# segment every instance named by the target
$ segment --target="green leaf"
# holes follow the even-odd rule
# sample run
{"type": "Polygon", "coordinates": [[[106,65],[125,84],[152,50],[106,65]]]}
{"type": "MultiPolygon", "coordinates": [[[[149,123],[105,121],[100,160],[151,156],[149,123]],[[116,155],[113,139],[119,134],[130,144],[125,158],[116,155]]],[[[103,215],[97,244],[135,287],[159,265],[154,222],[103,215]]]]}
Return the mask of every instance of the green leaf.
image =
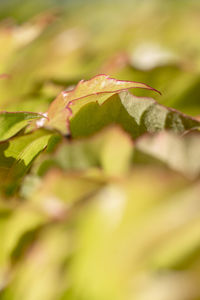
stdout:
{"type": "MultiPolygon", "coordinates": [[[[66,173],[55,169],[48,172],[44,178],[42,183],[33,195],[30,195],[29,200],[34,203],[37,207],[51,218],[56,219],[62,218],[67,215],[70,209],[79,202],[81,203],[86,201],[100,190],[105,184],[105,179],[92,177],[85,174],[73,173],[70,172],[66,173]]],[[[76,205],[75,210],[76,212],[76,205]]]]}
{"type": "Polygon", "coordinates": [[[154,99],[137,97],[126,91],[124,91],[107,99],[102,105],[93,102],[86,105],[75,114],[70,120],[70,129],[73,137],[81,137],[90,135],[104,127],[112,123],[121,125],[133,138],[137,138],[143,134],[148,132],[152,133],[167,129],[171,130],[178,133],[182,133],[190,129],[199,127],[200,123],[198,120],[171,109],[158,104],[154,99]]]}
{"type": "Polygon", "coordinates": [[[157,91],[146,84],[132,81],[123,81],[110,78],[106,75],[98,75],[87,81],[80,81],[74,89],[69,91],[65,91],[60,94],[52,103],[49,108],[48,113],[48,122],[47,120],[46,125],[57,129],[65,134],[69,132],[68,124],[70,116],[75,114],[83,107],[87,104],[92,102],[102,104],[110,97],[115,94],[121,91],[134,88],[140,88],[157,91]]]}
{"type": "MultiPolygon", "coordinates": [[[[182,290],[179,274],[182,278],[182,273],[174,270],[177,266],[184,265],[186,259],[193,258],[192,264],[193,270],[188,272],[187,282],[192,283],[194,279],[192,275],[194,270],[199,270],[199,256],[194,257],[195,250],[199,253],[200,214],[198,207],[200,203],[199,194],[199,183],[187,185],[189,182],[182,177],[168,171],[154,170],[150,167],[142,170],[136,170],[123,181],[112,182],[103,188],[85,209],[81,215],[80,221],[77,226],[77,249],[71,263],[73,288],[77,293],[77,299],[80,297],[90,299],[123,299],[129,290],[130,292],[128,299],[160,299],[160,293],[163,287],[163,281],[170,282],[169,286],[172,299],[176,299],[177,292],[182,290]],[[153,290],[157,297],[151,297],[153,290]],[[144,291],[148,297],[143,298],[144,291]]],[[[191,284],[186,289],[190,290],[191,284]]],[[[187,273],[185,267],[183,273],[187,273]]]]}
{"type": "Polygon", "coordinates": [[[58,150],[55,154],[55,163],[65,170],[70,171],[86,171],[90,168],[101,170],[104,174],[114,176],[122,176],[128,172],[130,168],[134,145],[129,135],[125,132],[118,126],[113,126],[101,131],[97,134],[93,136],[89,139],[73,140],[71,142],[65,141],[61,144],[58,150]]]}
{"type": "Polygon", "coordinates": [[[52,136],[51,132],[44,130],[38,130],[33,133],[11,139],[11,140],[4,142],[0,143],[0,177],[1,181],[0,186],[7,194],[11,194],[16,188],[20,180],[24,175],[27,171],[35,157],[47,146],[49,141],[52,136]]]}
{"type": "MultiPolygon", "coordinates": [[[[146,136],[142,137],[137,141],[136,145],[136,149],[152,158],[152,162],[155,163],[156,158],[172,169],[180,172],[191,178],[194,178],[200,174],[200,159],[199,161],[200,153],[200,135],[197,133],[191,133],[187,135],[181,137],[172,133],[168,132],[162,132],[152,136],[146,136]]],[[[144,162],[144,156],[143,159],[144,162]]]]}
{"type": "Polygon", "coordinates": [[[0,112],[0,141],[2,141],[8,139],[13,136],[22,129],[27,126],[29,122],[33,120],[42,118],[43,116],[37,113],[27,112],[0,112]]]}

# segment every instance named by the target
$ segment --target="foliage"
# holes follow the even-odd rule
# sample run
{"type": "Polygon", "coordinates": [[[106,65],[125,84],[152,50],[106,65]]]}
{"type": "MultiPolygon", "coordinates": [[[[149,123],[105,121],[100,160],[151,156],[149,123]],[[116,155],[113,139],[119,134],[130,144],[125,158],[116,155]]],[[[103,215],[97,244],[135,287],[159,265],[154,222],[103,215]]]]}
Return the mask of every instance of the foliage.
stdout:
{"type": "Polygon", "coordinates": [[[138,3],[134,21],[130,8],[134,6],[131,2],[102,5],[95,1],[74,11],[66,18],[65,11],[61,17],[54,11],[48,11],[19,25],[3,21],[0,25],[0,66],[2,74],[0,80],[0,243],[0,299],[5,300],[120,300],[124,299],[151,300],[200,300],[200,138],[199,73],[200,69],[199,40],[195,39],[200,23],[199,5],[192,1],[176,11],[181,6],[167,2],[166,11],[162,10],[162,1],[148,1],[152,4],[146,12],[144,5],[138,3]],[[143,39],[151,38],[152,30],[145,18],[149,20],[154,15],[151,25],[157,33],[157,41],[148,42],[145,46],[138,37],[140,25],[146,24],[143,39]],[[186,34],[189,47],[182,48],[186,34]],[[173,14],[164,22],[160,22],[169,12],[173,14]],[[187,23],[186,17],[192,17],[191,22],[187,23]],[[155,24],[160,24],[159,28],[154,28],[155,24]],[[166,39],[163,43],[163,33],[166,39]]]}

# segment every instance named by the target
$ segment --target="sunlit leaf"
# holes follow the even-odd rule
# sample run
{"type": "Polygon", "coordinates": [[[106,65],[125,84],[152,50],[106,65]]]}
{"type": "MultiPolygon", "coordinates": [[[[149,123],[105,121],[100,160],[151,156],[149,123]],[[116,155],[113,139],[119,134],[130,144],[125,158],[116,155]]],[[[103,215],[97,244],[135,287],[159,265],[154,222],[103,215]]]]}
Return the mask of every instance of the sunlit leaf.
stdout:
{"type": "Polygon", "coordinates": [[[69,130],[68,126],[70,116],[75,114],[85,105],[89,103],[97,103],[100,105],[104,103],[108,98],[117,93],[123,90],[135,88],[142,88],[144,89],[155,90],[149,86],[142,83],[135,82],[131,81],[122,81],[111,78],[106,75],[98,75],[87,81],[80,81],[74,89],[70,91],[62,92],[53,102],[50,106],[48,112],[48,116],[49,120],[46,125],[57,129],[66,134],[69,130]]]}
{"type": "Polygon", "coordinates": [[[42,118],[43,116],[37,113],[25,112],[0,112],[0,141],[6,140],[14,135],[29,124],[29,122],[33,120],[42,118]]]}
{"type": "Polygon", "coordinates": [[[29,134],[14,138],[8,141],[0,143],[0,169],[1,187],[6,188],[6,192],[9,194],[13,192],[20,180],[23,175],[25,174],[34,158],[46,147],[49,141],[52,136],[52,133],[44,130],[39,130],[29,134]]]}
{"type": "Polygon", "coordinates": [[[134,138],[136,138],[147,132],[154,133],[166,129],[179,133],[182,133],[190,129],[200,127],[200,122],[175,110],[165,107],[157,103],[154,99],[137,97],[127,92],[121,92],[119,95],[115,95],[106,100],[101,106],[97,103],[89,103],[79,110],[70,120],[70,129],[73,137],[80,137],[93,134],[97,131],[106,126],[113,123],[118,124],[134,138]]]}

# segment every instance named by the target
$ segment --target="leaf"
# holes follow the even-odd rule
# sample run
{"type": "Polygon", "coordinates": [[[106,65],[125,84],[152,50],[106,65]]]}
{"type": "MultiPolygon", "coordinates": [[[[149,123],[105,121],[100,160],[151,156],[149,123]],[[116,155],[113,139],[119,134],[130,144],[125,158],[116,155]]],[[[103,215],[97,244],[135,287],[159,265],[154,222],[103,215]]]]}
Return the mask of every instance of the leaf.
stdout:
{"type": "MultiPolygon", "coordinates": [[[[33,231],[45,223],[46,219],[44,215],[33,210],[29,205],[26,204],[19,208],[18,210],[16,207],[12,215],[12,218],[8,219],[5,230],[4,245],[6,252],[6,256],[9,258],[14,259],[19,249],[20,248],[18,244],[23,237],[27,237],[29,238],[26,234],[31,232],[32,231],[33,231]]],[[[32,241],[26,238],[25,240],[24,238],[24,243],[25,249],[26,248],[26,244],[32,241]]],[[[23,247],[22,248],[22,250],[25,250],[23,247]]]]}
{"type": "MultiPolygon", "coordinates": [[[[77,298],[81,297],[89,299],[126,299],[127,290],[131,291],[127,299],[160,299],[160,292],[163,288],[163,281],[169,282],[171,299],[176,299],[177,291],[182,291],[179,275],[182,276],[182,272],[177,272],[176,267],[184,264],[187,259],[193,258],[192,264],[193,270],[189,271],[188,276],[186,290],[191,291],[191,283],[194,282],[193,271],[198,269],[199,255],[194,256],[194,251],[199,252],[200,213],[198,209],[200,202],[199,196],[200,188],[199,183],[195,183],[188,186],[189,181],[167,170],[154,170],[150,167],[142,170],[136,170],[123,181],[112,182],[106,186],[94,197],[93,201],[82,213],[77,229],[77,250],[71,264],[72,270],[71,277],[74,291],[78,291],[77,298]],[[150,297],[154,289],[156,297],[150,297]],[[147,296],[143,298],[143,289],[147,296]],[[91,288],[90,284],[96,288],[91,288]]],[[[187,273],[184,267],[183,274],[187,273]]]]}
{"type": "Polygon", "coordinates": [[[174,109],[169,108],[157,103],[154,99],[150,98],[143,98],[137,97],[127,92],[122,92],[124,93],[120,93],[120,98],[124,107],[125,107],[128,112],[134,119],[139,126],[145,128],[149,132],[156,132],[165,129],[169,129],[175,132],[179,133],[183,133],[184,131],[200,127],[200,122],[194,118],[186,115],[174,109]]]}
{"type": "Polygon", "coordinates": [[[190,129],[199,127],[200,123],[199,121],[191,117],[185,115],[175,110],[163,106],[157,103],[154,99],[137,97],[126,91],[124,91],[107,99],[101,106],[99,103],[90,103],[86,105],[70,119],[70,130],[73,137],[81,137],[90,135],[104,127],[112,123],[118,124],[122,126],[124,130],[131,134],[132,138],[137,138],[143,134],[148,132],[152,133],[167,129],[171,130],[178,133],[182,133],[190,129]]]}
{"type": "Polygon", "coordinates": [[[46,147],[49,141],[52,136],[51,132],[44,130],[38,130],[33,133],[18,137],[12,139],[8,141],[0,143],[0,180],[1,178],[0,188],[8,194],[12,194],[16,188],[20,180],[24,175],[27,171],[35,157],[46,147]]]}
{"type": "Polygon", "coordinates": [[[200,153],[200,135],[196,133],[191,133],[185,136],[181,137],[172,133],[168,132],[162,132],[152,136],[145,136],[138,140],[135,148],[144,154],[148,155],[154,159],[158,159],[171,168],[184,174],[188,177],[193,178],[197,177],[200,173],[200,159],[199,161],[200,153]]]}
{"type": "Polygon", "coordinates": [[[119,127],[113,126],[99,132],[91,138],[84,139],[78,140],[73,140],[69,142],[65,141],[61,144],[58,150],[55,154],[55,163],[65,170],[69,171],[86,171],[90,168],[94,168],[103,171],[106,175],[117,176],[121,176],[125,174],[129,171],[131,164],[131,159],[133,154],[133,150],[134,146],[130,136],[119,127]]]}
{"type": "Polygon", "coordinates": [[[76,203],[81,203],[86,201],[100,190],[105,184],[105,180],[102,178],[93,178],[83,174],[79,173],[72,173],[70,172],[66,173],[55,169],[48,172],[43,179],[42,186],[41,184],[34,194],[29,196],[29,201],[33,202],[36,207],[47,214],[51,218],[57,219],[62,218],[67,215],[71,208],[73,208],[76,203]]]}
{"type": "Polygon", "coordinates": [[[0,75],[0,79],[6,79],[10,78],[10,75],[5,73],[1,74],[0,75]]]}
{"type": "Polygon", "coordinates": [[[36,120],[45,117],[37,113],[27,112],[0,112],[0,141],[2,141],[8,139],[13,136],[22,129],[27,126],[29,122],[36,119],[36,120]]]}
{"type": "Polygon", "coordinates": [[[89,103],[95,102],[99,104],[103,104],[108,98],[115,94],[127,89],[140,88],[157,91],[146,84],[132,81],[123,81],[110,78],[106,75],[98,75],[87,81],[80,81],[74,89],[69,91],[65,91],[60,94],[52,103],[49,108],[48,113],[48,121],[46,121],[46,125],[57,129],[66,135],[69,131],[69,128],[67,128],[69,121],[70,116],[75,114],[85,105],[89,103]]]}

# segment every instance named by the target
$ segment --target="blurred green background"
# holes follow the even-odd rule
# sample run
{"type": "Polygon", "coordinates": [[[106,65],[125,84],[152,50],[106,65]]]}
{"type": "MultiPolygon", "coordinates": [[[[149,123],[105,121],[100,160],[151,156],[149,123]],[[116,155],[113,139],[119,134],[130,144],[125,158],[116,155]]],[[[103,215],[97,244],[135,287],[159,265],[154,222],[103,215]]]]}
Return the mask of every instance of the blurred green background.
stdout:
{"type": "Polygon", "coordinates": [[[48,101],[52,101],[60,90],[74,84],[81,79],[87,79],[98,73],[105,73],[121,79],[141,81],[151,85],[161,91],[163,95],[158,101],[192,115],[199,115],[199,71],[200,67],[199,16],[200,5],[199,1],[163,1],[157,0],[139,1],[86,1],[18,1],[1,1],[1,57],[0,72],[10,74],[12,78],[1,82],[1,95],[0,99],[1,107],[12,110],[20,103],[20,108],[38,110],[38,105],[34,108],[37,99],[40,99],[41,110],[45,112],[48,101]],[[34,100],[30,99],[34,93],[34,100]]]}
{"type": "MultiPolygon", "coordinates": [[[[181,138],[166,132],[134,141],[118,127],[106,129],[91,138],[70,142],[63,138],[57,138],[49,149],[38,157],[20,185],[19,192],[10,199],[0,199],[0,299],[9,300],[200,300],[200,155],[199,132],[181,138]]],[[[81,0],[0,0],[0,75],[0,110],[44,112],[61,91],[73,86],[81,79],[88,79],[97,74],[106,73],[117,79],[141,81],[161,91],[162,96],[152,94],[148,91],[135,91],[138,96],[152,96],[160,103],[197,118],[200,114],[200,0],[103,0],[99,1],[81,0]]]]}

